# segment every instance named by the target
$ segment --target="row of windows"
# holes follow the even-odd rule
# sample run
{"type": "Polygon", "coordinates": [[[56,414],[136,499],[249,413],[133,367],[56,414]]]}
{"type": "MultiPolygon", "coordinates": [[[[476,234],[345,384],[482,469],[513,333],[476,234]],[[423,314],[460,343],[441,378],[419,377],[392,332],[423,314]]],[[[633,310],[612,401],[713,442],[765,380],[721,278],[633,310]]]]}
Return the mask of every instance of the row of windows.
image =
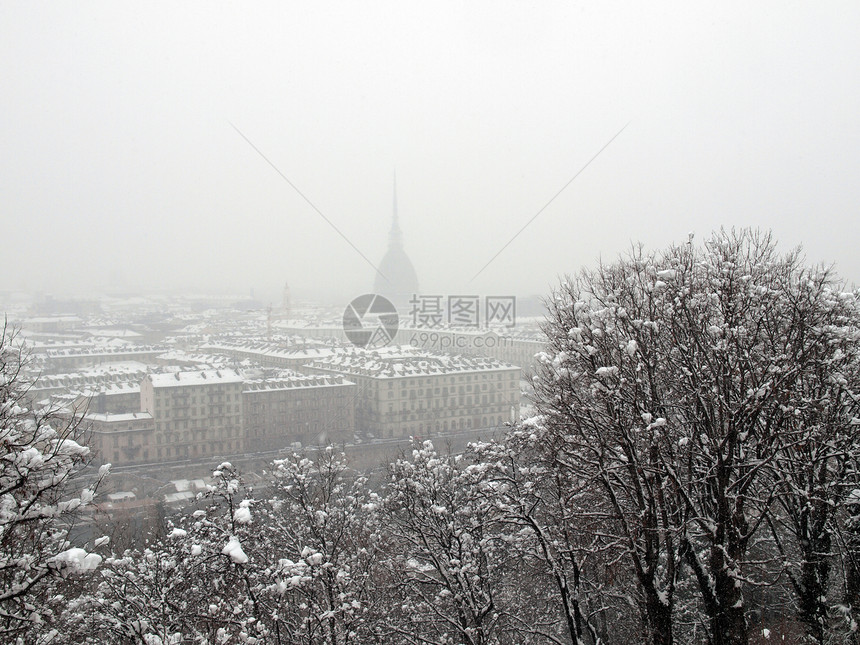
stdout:
{"type": "MultiPolygon", "coordinates": [[[[426,390],[420,389],[408,391],[410,398],[421,397],[441,396],[444,397],[457,393],[461,395],[474,392],[501,391],[499,387],[493,388],[489,388],[486,384],[482,384],[480,390],[476,384],[473,389],[472,385],[464,386],[459,386],[458,388],[438,387],[434,389],[428,388],[426,390]]],[[[388,392],[388,399],[394,399],[396,393],[393,389],[388,392]]],[[[408,392],[401,390],[401,396],[398,398],[405,398],[408,392]]],[[[512,382],[510,390],[516,391],[517,389],[512,382]]]]}
{"type": "Polygon", "coordinates": [[[342,418],[340,417],[352,416],[353,408],[344,409],[332,408],[324,414],[312,411],[290,412],[282,412],[272,411],[267,414],[257,413],[247,414],[243,417],[243,421],[247,424],[254,423],[266,423],[275,424],[279,423],[312,421],[334,417],[342,418]]]}
{"type": "Polygon", "coordinates": [[[209,429],[218,429],[223,434],[225,426],[229,432],[229,428],[238,427],[239,423],[238,419],[211,418],[213,419],[202,419],[186,420],[170,422],[163,422],[158,425],[158,429],[162,432],[167,432],[190,429],[195,432],[199,431],[204,433],[209,429]]]}
{"type": "Polygon", "coordinates": [[[168,414],[173,417],[177,417],[184,418],[194,416],[208,416],[218,414],[236,414],[240,413],[240,407],[237,403],[236,405],[221,405],[197,408],[184,406],[175,406],[165,411],[157,411],[155,416],[164,416],[168,414]]]}
{"type": "Polygon", "coordinates": [[[175,405],[189,402],[193,404],[202,403],[211,403],[240,401],[241,397],[241,392],[215,393],[209,392],[196,395],[183,390],[172,392],[157,392],[154,398],[156,407],[164,407],[170,405],[175,405]]]}
{"type": "Polygon", "coordinates": [[[278,401],[266,403],[249,403],[245,406],[247,410],[260,410],[264,412],[268,409],[271,410],[285,410],[288,408],[297,408],[304,407],[313,408],[328,407],[334,404],[341,403],[339,400],[312,398],[306,399],[296,399],[289,401],[278,401]]]}
{"type": "MultiPolygon", "coordinates": [[[[156,435],[156,444],[171,444],[176,441],[193,442],[207,441],[208,435],[206,430],[197,431],[193,431],[172,432],[165,435],[160,434],[156,435]]],[[[241,436],[241,430],[237,427],[228,427],[214,434],[214,438],[222,438],[237,437],[241,436]]]]}
{"type": "Polygon", "coordinates": [[[475,415],[495,413],[502,409],[511,407],[503,404],[500,404],[463,410],[453,409],[435,409],[427,408],[415,409],[391,410],[384,412],[373,410],[360,410],[356,418],[380,420],[432,418],[433,419],[449,417],[470,417],[475,415]]]}
{"type": "Polygon", "coordinates": [[[317,433],[324,430],[328,430],[334,427],[331,423],[317,421],[309,422],[295,423],[274,428],[259,424],[255,424],[248,429],[248,436],[252,437],[269,436],[273,435],[280,436],[284,435],[291,436],[296,435],[296,433],[306,433],[310,432],[317,433]]]}
{"type": "Polygon", "coordinates": [[[438,385],[442,383],[449,384],[480,381],[498,381],[510,379],[513,383],[518,380],[520,376],[513,374],[504,374],[500,372],[495,374],[481,373],[456,376],[425,378],[426,379],[404,377],[402,380],[388,380],[388,388],[393,390],[396,384],[399,389],[420,387],[422,385],[438,385]]]}
{"type": "Polygon", "coordinates": [[[239,393],[216,394],[198,395],[190,395],[180,392],[174,392],[169,396],[157,397],[157,403],[169,399],[176,401],[185,401],[190,400],[191,403],[197,403],[199,397],[199,402],[203,403],[213,401],[238,401],[240,397],[239,393]]]}
{"type": "MultiPolygon", "coordinates": [[[[461,396],[443,400],[441,399],[432,399],[426,402],[429,404],[425,406],[425,400],[421,400],[401,401],[399,405],[400,410],[432,409],[447,408],[452,405],[472,407],[473,403],[473,396],[467,396],[465,397],[461,396]]],[[[474,398],[474,405],[484,405],[498,403],[503,401],[502,397],[497,393],[480,395],[480,403],[477,395],[474,398]]],[[[388,402],[388,410],[393,411],[398,404],[394,402],[388,402]]]]}

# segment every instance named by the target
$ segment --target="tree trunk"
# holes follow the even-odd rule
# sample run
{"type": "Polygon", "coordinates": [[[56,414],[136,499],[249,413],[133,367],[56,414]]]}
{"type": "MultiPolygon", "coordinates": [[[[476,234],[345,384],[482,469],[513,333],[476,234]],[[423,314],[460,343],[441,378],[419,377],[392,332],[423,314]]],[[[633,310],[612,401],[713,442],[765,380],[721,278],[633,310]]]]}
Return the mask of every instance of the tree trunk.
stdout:
{"type": "Polygon", "coordinates": [[[672,615],[672,610],[671,603],[663,603],[656,592],[649,590],[646,594],[646,618],[648,633],[648,641],[649,645],[673,645],[672,615]]]}
{"type": "Polygon", "coordinates": [[[715,583],[715,595],[716,603],[715,612],[711,617],[712,637],[714,645],[747,645],[748,639],[745,609],[741,587],[736,584],[736,579],[723,567],[725,560],[718,546],[716,556],[712,558],[715,583]]]}
{"type": "Polygon", "coordinates": [[[800,618],[806,625],[809,635],[818,643],[823,643],[827,616],[827,606],[824,600],[827,592],[826,584],[828,579],[829,568],[825,553],[829,552],[830,542],[826,535],[813,541],[805,556],[801,571],[800,618]]]}

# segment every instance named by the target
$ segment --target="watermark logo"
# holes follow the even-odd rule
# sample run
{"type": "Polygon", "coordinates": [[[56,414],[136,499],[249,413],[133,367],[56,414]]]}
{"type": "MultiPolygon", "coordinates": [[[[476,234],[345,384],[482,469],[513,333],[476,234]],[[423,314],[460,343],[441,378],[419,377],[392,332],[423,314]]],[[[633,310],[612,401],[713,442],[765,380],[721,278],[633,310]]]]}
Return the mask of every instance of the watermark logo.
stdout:
{"type": "Polygon", "coordinates": [[[345,309],[343,317],[343,328],[348,339],[357,347],[373,349],[389,345],[394,339],[397,333],[399,325],[399,318],[395,307],[389,299],[377,294],[364,294],[353,299],[345,309]]]}
{"type": "Polygon", "coordinates": [[[499,327],[513,328],[516,324],[516,296],[486,296],[482,298],[476,295],[415,295],[410,300],[412,324],[414,328],[440,329],[445,326],[472,329],[499,327]]]}
{"type": "Polygon", "coordinates": [[[408,340],[412,347],[430,351],[478,353],[483,353],[498,348],[505,348],[513,346],[511,337],[502,336],[493,331],[472,333],[441,330],[422,330],[412,332],[408,340]]]}

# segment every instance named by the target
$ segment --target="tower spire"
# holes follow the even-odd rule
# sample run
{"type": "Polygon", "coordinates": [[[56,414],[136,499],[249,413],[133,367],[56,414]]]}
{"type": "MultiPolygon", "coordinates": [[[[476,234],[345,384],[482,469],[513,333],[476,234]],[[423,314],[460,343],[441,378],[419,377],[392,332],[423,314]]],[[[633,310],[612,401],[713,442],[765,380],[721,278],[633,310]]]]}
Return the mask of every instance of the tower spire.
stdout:
{"type": "Polygon", "coordinates": [[[392,224],[389,236],[390,244],[402,244],[402,232],[399,225],[398,209],[397,204],[397,194],[396,173],[395,169],[393,176],[393,211],[392,224]]]}
{"type": "Polygon", "coordinates": [[[399,220],[397,197],[396,170],[393,174],[393,188],[392,219],[388,248],[380,264],[374,280],[374,292],[386,296],[396,305],[405,307],[412,296],[418,293],[418,282],[415,270],[404,249],[402,232],[400,227],[399,220]]]}

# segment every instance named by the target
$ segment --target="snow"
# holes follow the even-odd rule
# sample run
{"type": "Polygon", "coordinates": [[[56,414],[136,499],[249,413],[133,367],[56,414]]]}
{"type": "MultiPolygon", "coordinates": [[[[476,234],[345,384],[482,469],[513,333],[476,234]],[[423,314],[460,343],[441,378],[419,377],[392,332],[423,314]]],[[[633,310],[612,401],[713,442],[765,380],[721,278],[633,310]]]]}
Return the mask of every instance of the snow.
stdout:
{"type": "Polygon", "coordinates": [[[139,412],[117,413],[108,412],[102,413],[87,412],[86,417],[87,420],[104,422],[123,423],[138,421],[151,421],[153,418],[150,413],[143,411],[137,411],[139,412]]]}
{"type": "Polygon", "coordinates": [[[96,569],[102,561],[102,557],[97,554],[89,553],[81,548],[75,547],[62,552],[53,558],[54,562],[59,564],[61,568],[65,568],[70,571],[76,572],[91,571],[96,569]]]}
{"type": "Polygon", "coordinates": [[[248,563],[249,559],[243,550],[241,544],[237,538],[232,536],[222,550],[222,554],[229,556],[232,562],[236,564],[243,564],[248,563]]]}
{"type": "Polygon", "coordinates": [[[31,447],[19,453],[17,460],[18,467],[28,469],[38,469],[44,462],[44,457],[40,451],[35,447],[31,447]]]}
{"type": "Polygon", "coordinates": [[[85,456],[89,454],[90,450],[87,446],[82,446],[72,439],[65,438],[57,441],[53,447],[54,451],[58,454],[70,456],[85,456]]]}
{"type": "Polygon", "coordinates": [[[175,480],[171,482],[175,487],[176,491],[179,492],[187,491],[189,488],[189,481],[185,479],[181,479],[179,480],[175,480]]]}
{"type": "Polygon", "coordinates": [[[236,523],[243,524],[249,524],[252,520],[251,512],[249,507],[251,503],[247,500],[245,500],[240,503],[240,507],[235,510],[233,519],[236,523]]]}
{"type": "Polygon", "coordinates": [[[164,501],[169,504],[180,503],[194,498],[194,494],[188,490],[184,492],[180,492],[167,494],[164,497],[164,501]]]}
{"type": "Polygon", "coordinates": [[[615,376],[618,372],[618,368],[615,366],[601,366],[596,371],[596,375],[599,377],[611,377],[615,376]]]}
{"type": "Polygon", "coordinates": [[[190,372],[180,372],[157,374],[151,374],[148,376],[154,388],[219,384],[234,383],[242,383],[245,377],[237,371],[230,369],[223,370],[205,370],[190,372]]]}
{"type": "Polygon", "coordinates": [[[315,550],[308,546],[307,546],[302,549],[301,556],[307,564],[312,566],[316,566],[322,563],[323,559],[323,554],[315,551],[315,550]]]}

